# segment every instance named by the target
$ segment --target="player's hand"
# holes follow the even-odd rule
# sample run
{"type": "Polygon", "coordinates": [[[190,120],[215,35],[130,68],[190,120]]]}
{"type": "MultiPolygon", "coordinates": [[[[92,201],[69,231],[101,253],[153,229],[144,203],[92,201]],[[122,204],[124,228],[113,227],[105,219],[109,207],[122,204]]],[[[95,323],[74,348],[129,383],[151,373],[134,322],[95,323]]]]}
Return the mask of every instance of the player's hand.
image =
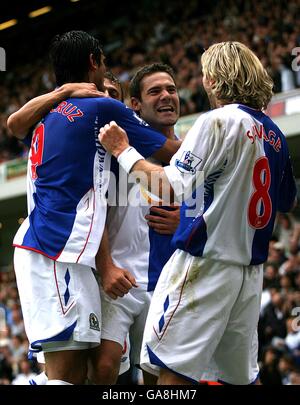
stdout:
{"type": "Polygon", "coordinates": [[[97,87],[94,83],[66,83],[58,89],[56,90],[61,91],[65,94],[66,99],[70,97],[74,98],[97,97],[107,97],[107,95],[103,92],[99,91],[97,87]]]}
{"type": "Polygon", "coordinates": [[[117,299],[118,297],[122,297],[129,292],[132,287],[138,287],[135,279],[129,271],[118,267],[113,264],[105,269],[101,269],[100,272],[101,284],[105,293],[109,295],[113,299],[117,299]]]}
{"type": "Polygon", "coordinates": [[[104,127],[100,128],[99,135],[99,140],[106,150],[112,154],[116,158],[129,146],[129,141],[126,133],[121,127],[117,125],[115,121],[111,121],[110,123],[105,125],[104,127]]]}
{"type": "Polygon", "coordinates": [[[150,208],[150,214],[146,215],[145,217],[147,221],[149,227],[153,228],[157,233],[166,235],[170,235],[174,234],[179,224],[180,220],[180,206],[171,205],[174,209],[171,211],[161,208],[154,206],[150,208]],[[151,215],[151,212],[157,214],[155,215],[151,215]]]}

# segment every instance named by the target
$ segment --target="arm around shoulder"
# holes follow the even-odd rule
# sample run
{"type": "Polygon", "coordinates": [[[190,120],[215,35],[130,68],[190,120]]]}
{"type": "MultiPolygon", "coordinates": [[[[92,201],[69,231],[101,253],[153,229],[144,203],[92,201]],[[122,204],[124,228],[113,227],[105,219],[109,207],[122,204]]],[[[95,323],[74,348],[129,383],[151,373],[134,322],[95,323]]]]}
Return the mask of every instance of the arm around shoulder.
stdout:
{"type": "Polygon", "coordinates": [[[28,102],[21,108],[17,111],[10,115],[7,122],[7,126],[11,134],[19,139],[24,139],[32,126],[33,126],[42,119],[44,115],[48,113],[53,106],[64,98],[68,97],[66,89],[63,85],[62,87],[49,93],[39,96],[33,99],[28,102]]]}
{"type": "Polygon", "coordinates": [[[67,83],[53,91],[37,97],[27,102],[24,106],[9,117],[7,123],[7,127],[12,135],[20,139],[24,139],[31,127],[37,123],[58,103],[69,97],[81,98],[82,97],[104,97],[104,93],[99,92],[95,84],[91,83],[67,83]]]}

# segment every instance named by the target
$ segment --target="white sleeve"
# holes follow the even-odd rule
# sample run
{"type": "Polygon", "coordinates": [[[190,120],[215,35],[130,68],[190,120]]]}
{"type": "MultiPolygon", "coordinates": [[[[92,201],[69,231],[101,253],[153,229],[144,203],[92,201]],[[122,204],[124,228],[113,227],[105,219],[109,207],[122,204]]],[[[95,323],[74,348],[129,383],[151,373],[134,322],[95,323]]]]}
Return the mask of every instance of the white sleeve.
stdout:
{"type": "Polygon", "coordinates": [[[209,175],[222,167],[227,159],[227,154],[225,138],[225,125],[224,118],[221,118],[216,115],[216,109],[213,112],[207,113],[199,117],[187,134],[180,148],[172,158],[169,165],[164,168],[167,177],[174,190],[176,198],[179,202],[186,199],[192,192],[200,186],[209,175]]]}

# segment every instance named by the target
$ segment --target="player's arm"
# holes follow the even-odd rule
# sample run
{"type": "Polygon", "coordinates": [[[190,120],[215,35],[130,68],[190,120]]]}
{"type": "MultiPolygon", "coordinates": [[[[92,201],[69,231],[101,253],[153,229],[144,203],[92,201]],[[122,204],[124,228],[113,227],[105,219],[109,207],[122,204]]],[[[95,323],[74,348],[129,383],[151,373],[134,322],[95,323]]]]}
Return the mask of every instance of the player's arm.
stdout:
{"type": "Polygon", "coordinates": [[[120,165],[124,168],[127,173],[133,172],[143,187],[148,189],[164,201],[168,200],[168,202],[173,201],[173,190],[166,175],[163,167],[154,164],[147,161],[133,148],[129,147],[129,141],[126,132],[113,121],[111,123],[106,125],[100,129],[99,136],[99,140],[104,147],[115,157],[117,158],[120,165]],[[132,158],[130,154],[133,150],[138,159],[132,165],[132,158]]]}
{"type": "Polygon", "coordinates": [[[124,128],[132,146],[146,158],[153,157],[161,162],[169,164],[171,158],[181,145],[181,141],[168,139],[163,134],[158,132],[139,118],[133,110],[116,100],[110,99],[99,100],[99,111],[101,112],[99,120],[99,126],[103,127],[110,122],[117,122],[120,127],[124,128]]]}
{"type": "Polygon", "coordinates": [[[172,157],[178,150],[181,145],[182,141],[180,140],[175,140],[167,139],[162,148],[161,148],[156,152],[152,155],[155,159],[161,162],[165,163],[169,163],[172,157]]]}
{"type": "Polygon", "coordinates": [[[165,235],[173,235],[178,227],[180,220],[180,206],[170,205],[174,208],[172,210],[168,210],[155,206],[151,206],[149,214],[145,216],[149,227],[150,227],[158,233],[165,235]]]}
{"type": "Polygon", "coordinates": [[[102,286],[106,294],[108,294],[112,299],[116,299],[119,297],[123,297],[133,286],[137,287],[135,279],[128,270],[122,269],[116,266],[113,262],[110,251],[108,235],[107,227],[105,227],[100,246],[98,252],[96,256],[96,267],[99,272],[102,286]]]}
{"type": "Polygon", "coordinates": [[[129,147],[129,142],[126,132],[113,121],[100,129],[99,140],[107,150],[117,158],[118,162],[127,173],[132,172],[142,185],[164,201],[169,197],[168,201],[173,201],[174,196],[177,202],[188,201],[191,206],[196,202],[201,202],[203,198],[203,183],[205,178],[219,170],[223,170],[227,163],[228,159],[225,137],[225,126],[222,122],[216,129],[215,121],[215,117],[210,114],[204,114],[198,119],[190,130],[180,148],[172,158],[170,165],[163,168],[146,161],[133,147],[129,147]],[[201,143],[199,140],[201,135],[201,143]]]}
{"type": "Polygon", "coordinates": [[[99,92],[95,84],[91,83],[67,83],[49,93],[36,97],[28,102],[20,109],[8,117],[7,126],[12,135],[20,139],[24,139],[30,129],[46,115],[51,110],[53,106],[67,98],[74,97],[103,97],[104,93],[99,92]]]}

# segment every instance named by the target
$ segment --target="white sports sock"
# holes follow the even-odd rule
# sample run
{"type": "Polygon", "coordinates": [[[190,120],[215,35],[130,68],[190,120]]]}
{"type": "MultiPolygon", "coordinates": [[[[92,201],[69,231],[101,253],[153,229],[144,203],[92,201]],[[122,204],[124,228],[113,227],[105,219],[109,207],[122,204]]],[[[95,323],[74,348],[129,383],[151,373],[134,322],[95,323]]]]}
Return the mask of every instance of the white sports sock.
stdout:
{"type": "Polygon", "coordinates": [[[48,380],[47,376],[44,371],[33,378],[29,380],[29,384],[32,385],[46,385],[48,380]]]}
{"type": "Polygon", "coordinates": [[[74,385],[70,383],[65,381],[59,380],[53,379],[55,380],[48,380],[46,384],[47,385],[74,385]]]}

